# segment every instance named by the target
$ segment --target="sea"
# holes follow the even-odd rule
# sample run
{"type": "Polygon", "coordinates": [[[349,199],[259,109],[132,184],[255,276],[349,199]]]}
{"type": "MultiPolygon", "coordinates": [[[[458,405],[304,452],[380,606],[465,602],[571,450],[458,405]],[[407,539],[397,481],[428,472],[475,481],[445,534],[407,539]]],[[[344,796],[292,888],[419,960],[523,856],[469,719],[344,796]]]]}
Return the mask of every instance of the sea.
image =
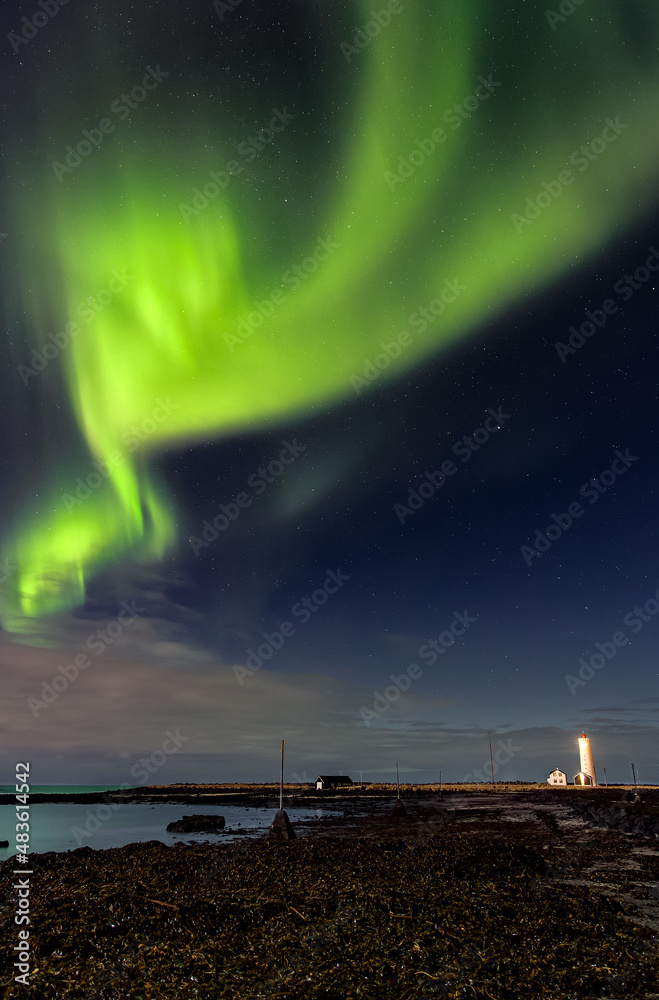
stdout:
{"type": "MultiPolygon", "coordinates": [[[[230,805],[125,803],[112,808],[105,804],[35,803],[30,805],[28,853],[63,852],[86,846],[96,849],[118,848],[128,844],[156,840],[166,845],[195,842],[225,843],[242,838],[246,835],[259,836],[265,834],[274,817],[276,807],[230,805]],[[226,823],[224,831],[218,834],[167,833],[166,827],[170,822],[195,813],[224,816],[226,823]]],[[[9,848],[0,848],[0,862],[16,855],[16,806],[3,804],[0,808],[0,840],[9,840],[9,848]]],[[[291,823],[342,815],[342,812],[325,807],[289,807],[284,804],[291,823]]],[[[35,785],[29,790],[33,793],[41,792],[74,793],[116,791],[117,785],[73,786],[55,786],[35,785]]],[[[0,793],[15,794],[14,786],[0,784],[0,793]]],[[[304,835],[304,828],[298,833],[304,835]]]]}

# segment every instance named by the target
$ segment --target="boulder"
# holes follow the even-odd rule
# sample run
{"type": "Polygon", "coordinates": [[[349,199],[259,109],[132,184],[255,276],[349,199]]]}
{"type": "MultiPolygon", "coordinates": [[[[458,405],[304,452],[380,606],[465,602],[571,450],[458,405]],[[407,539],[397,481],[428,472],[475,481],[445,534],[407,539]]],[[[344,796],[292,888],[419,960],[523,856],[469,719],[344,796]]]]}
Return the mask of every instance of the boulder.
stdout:
{"type": "Polygon", "coordinates": [[[216,833],[222,831],[225,826],[225,820],[223,816],[194,814],[189,816],[184,817],[180,820],[169,823],[166,828],[167,832],[186,833],[216,833]]]}
{"type": "Polygon", "coordinates": [[[272,823],[269,829],[268,838],[281,841],[287,841],[296,839],[296,835],[285,810],[281,809],[276,812],[272,823]]]}

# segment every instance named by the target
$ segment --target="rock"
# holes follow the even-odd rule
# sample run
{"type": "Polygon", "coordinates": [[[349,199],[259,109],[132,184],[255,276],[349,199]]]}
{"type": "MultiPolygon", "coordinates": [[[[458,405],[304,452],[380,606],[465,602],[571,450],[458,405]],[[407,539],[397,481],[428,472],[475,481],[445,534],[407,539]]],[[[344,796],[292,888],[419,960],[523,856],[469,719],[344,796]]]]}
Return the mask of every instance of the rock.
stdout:
{"type": "Polygon", "coordinates": [[[8,848],[9,846],[9,841],[7,840],[0,840],[0,848],[8,848]]]}
{"type": "Polygon", "coordinates": [[[286,841],[296,839],[296,835],[285,810],[281,809],[276,812],[272,823],[269,829],[268,837],[271,839],[286,841]]]}
{"type": "Polygon", "coordinates": [[[166,828],[167,832],[188,833],[215,833],[224,830],[225,824],[225,820],[223,816],[194,814],[189,816],[184,817],[180,820],[169,823],[166,828]]]}
{"type": "Polygon", "coordinates": [[[395,805],[392,810],[390,814],[391,818],[403,818],[407,816],[406,810],[401,800],[397,800],[395,805]]]}

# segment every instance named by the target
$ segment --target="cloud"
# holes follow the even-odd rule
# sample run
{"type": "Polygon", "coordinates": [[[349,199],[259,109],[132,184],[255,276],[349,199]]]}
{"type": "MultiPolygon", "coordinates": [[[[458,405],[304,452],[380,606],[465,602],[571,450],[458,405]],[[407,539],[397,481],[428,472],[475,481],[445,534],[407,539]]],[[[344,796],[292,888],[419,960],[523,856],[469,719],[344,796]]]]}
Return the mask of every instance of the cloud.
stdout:
{"type": "MultiPolygon", "coordinates": [[[[0,740],[7,759],[34,760],[37,782],[131,784],[130,767],[161,745],[167,730],[177,730],[188,739],[157,780],[163,783],[178,781],[277,780],[279,744],[285,738],[288,776],[327,769],[387,778],[397,760],[409,777],[429,781],[442,767],[445,780],[457,780],[489,758],[488,735],[484,727],[452,722],[452,701],[430,697],[413,688],[399,697],[371,728],[364,725],[359,709],[372,704],[373,691],[353,682],[317,673],[289,673],[265,667],[238,683],[233,666],[192,641],[184,623],[140,615],[97,657],[86,646],[86,638],[107,624],[108,619],[87,610],[84,616],[71,616],[59,622],[58,642],[66,648],[46,649],[0,641],[0,667],[4,680],[0,740]],[[34,715],[27,698],[41,698],[44,683],[49,684],[83,651],[92,662],[49,704],[34,715]]],[[[596,767],[607,766],[609,781],[628,780],[630,746],[654,745],[657,729],[645,724],[639,729],[639,706],[633,702],[620,707],[583,710],[572,729],[498,727],[492,739],[511,738],[522,748],[497,777],[543,781],[555,765],[572,774],[578,770],[577,738],[584,723],[592,739],[596,767]]],[[[161,608],[165,599],[163,586],[154,586],[144,606],[161,608]]]]}

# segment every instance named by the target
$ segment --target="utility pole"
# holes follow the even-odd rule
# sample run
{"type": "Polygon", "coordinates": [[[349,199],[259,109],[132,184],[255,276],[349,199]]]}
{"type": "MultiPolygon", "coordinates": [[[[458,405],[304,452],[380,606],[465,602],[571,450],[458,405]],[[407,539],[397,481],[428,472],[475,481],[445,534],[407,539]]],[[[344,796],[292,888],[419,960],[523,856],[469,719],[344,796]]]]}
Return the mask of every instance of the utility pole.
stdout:
{"type": "Polygon", "coordinates": [[[608,787],[607,772],[605,767],[604,766],[603,771],[605,779],[605,787],[608,787]]]}
{"type": "Polygon", "coordinates": [[[635,788],[637,791],[637,780],[635,766],[633,762],[631,765],[634,783],[635,788]]]}
{"type": "Polygon", "coordinates": [[[440,769],[439,774],[439,791],[441,794],[442,786],[442,772],[440,769]]]}
{"type": "Polygon", "coordinates": [[[284,739],[281,742],[281,756],[280,779],[280,788],[279,805],[279,809],[282,810],[283,808],[283,773],[284,751],[284,739]]]}
{"type": "Polygon", "coordinates": [[[397,800],[398,802],[400,798],[399,791],[399,772],[398,763],[396,763],[397,787],[397,800]]]}
{"type": "Polygon", "coordinates": [[[489,744],[491,763],[492,783],[494,786],[495,782],[494,777],[493,763],[492,750],[491,737],[491,733],[488,733],[489,739],[489,744]]]}

